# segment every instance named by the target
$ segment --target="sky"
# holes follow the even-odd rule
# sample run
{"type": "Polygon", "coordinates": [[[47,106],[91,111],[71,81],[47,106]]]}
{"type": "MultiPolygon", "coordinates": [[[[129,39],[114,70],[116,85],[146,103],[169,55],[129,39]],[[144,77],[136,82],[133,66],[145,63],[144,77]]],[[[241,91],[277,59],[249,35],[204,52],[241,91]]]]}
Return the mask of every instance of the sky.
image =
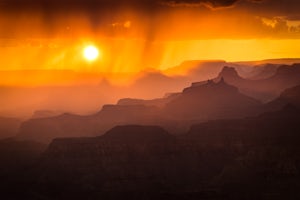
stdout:
{"type": "Polygon", "coordinates": [[[27,0],[0,0],[0,55],[1,63],[0,70],[49,69],[58,69],[106,73],[127,73],[141,71],[151,68],[162,70],[179,64],[185,60],[197,60],[220,59],[230,61],[255,60],[278,58],[293,58],[300,57],[300,32],[300,1],[296,0],[27,0]],[[83,48],[88,45],[95,45],[101,53],[101,58],[92,63],[85,60],[82,56],[83,48]]]}

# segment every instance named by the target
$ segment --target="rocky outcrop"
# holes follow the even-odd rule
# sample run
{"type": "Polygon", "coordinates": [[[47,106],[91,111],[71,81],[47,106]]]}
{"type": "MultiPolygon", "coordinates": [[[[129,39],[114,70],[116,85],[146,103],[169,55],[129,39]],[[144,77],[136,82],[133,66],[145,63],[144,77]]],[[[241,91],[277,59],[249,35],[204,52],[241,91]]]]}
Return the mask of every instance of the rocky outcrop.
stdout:
{"type": "Polygon", "coordinates": [[[239,77],[237,73],[233,72],[234,69],[226,67],[222,71],[217,79],[223,78],[230,84],[234,85],[240,89],[240,91],[253,97],[265,101],[271,100],[277,97],[286,89],[300,84],[300,64],[294,64],[290,66],[284,65],[277,68],[276,73],[272,76],[268,78],[259,80],[249,80],[239,77]]]}
{"type": "Polygon", "coordinates": [[[222,79],[217,83],[211,81],[199,87],[194,86],[184,89],[182,93],[177,93],[161,99],[151,100],[122,100],[116,105],[106,105],[96,114],[88,116],[79,116],[71,114],[65,114],[60,116],[47,118],[33,119],[27,121],[22,124],[19,135],[20,139],[33,139],[42,142],[49,143],[53,138],[62,137],[76,137],[101,135],[106,131],[117,125],[135,124],[146,125],[160,125],[167,129],[173,133],[184,132],[189,125],[196,122],[212,119],[227,118],[235,118],[249,116],[257,113],[261,103],[240,93],[236,87],[229,85],[222,79]]]}
{"type": "MultiPolygon", "coordinates": [[[[55,138],[40,158],[33,165],[22,172],[26,177],[10,174],[18,182],[24,189],[15,195],[34,197],[39,196],[51,199],[80,199],[84,197],[94,199],[102,198],[111,199],[116,199],[124,197],[131,199],[180,199],[184,197],[188,199],[225,199],[245,199],[249,197],[256,199],[276,191],[274,199],[281,199],[286,195],[287,189],[295,197],[300,197],[298,180],[300,167],[298,162],[300,156],[299,152],[300,130],[299,124],[300,112],[298,108],[292,105],[287,105],[283,110],[263,114],[256,117],[230,120],[217,120],[196,124],[185,134],[176,136],[168,134],[165,130],[157,126],[144,126],[136,125],[118,126],[106,132],[103,136],[78,138],[55,138]]],[[[6,188],[15,189],[15,180],[8,183],[1,183],[6,188]]]]}
{"type": "Polygon", "coordinates": [[[286,105],[282,110],[273,112],[264,113],[256,117],[242,119],[232,120],[216,120],[207,122],[192,126],[186,137],[193,140],[198,140],[201,142],[207,141],[210,144],[218,143],[222,146],[227,146],[231,144],[238,146],[241,145],[245,147],[248,146],[257,145],[274,144],[274,143],[287,141],[287,143],[293,143],[294,138],[300,138],[300,136],[298,133],[300,130],[300,126],[298,126],[298,122],[300,118],[300,111],[297,107],[290,105],[286,105]]]}
{"type": "Polygon", "coordinates": [[[295,107],[300,108],[300,85],[293,87],[285,90],[279,97],[272,101],[267,104],[266,103],[265,110],[268,111],[272,111],[279,110],[288,105],[297,106],[295,107]]]}
{"type": "Polygon", "coordinates": [[[299,133],[300,129],[299,124],[300,114],[300,110],[293,106],[289,105],[279,111],[263,114],[257,117],[239,120],[214,121],[193,126],[190,131],[186,136],[191,141],[198,141],[199,144],[205,145],[207,149],[223,148],[227,151],[237,153],[233,162],[225,166],[220,174],[216,175],[211,184],[224,188],[232,194],[240,197],[246,194],[250,195],[263,196],[263,200],[272,193],[274,199],[279,199],[286,196],[286,188],[289,188],[293,198],[299,197],[299,186],[298,181],[300,168],[298,161],[300,156],[299,145],[300,137],[299,133]]]}
{"type": "Polygon", "coordinates": [[[57,117],[53,117],[32,119],[31,119],[22,123],[20,130],[17,137],[22,140],[33,140],[44,143],[49,143],[53,138],[60,137],[78,137],[86,135],[91,135],[95,132],[98,131],[93,118],[89,117],[80,116],[71,114],[63,114],[57,117]]]}
{"type": "Polygon", "coordinates": [[[226,118],[235,118],[248,116],[252,114],[256,114],[261,103],[254,99],[240,93],[239,94],[238,88],[228,84],[222,78],[219,82],[215,82],[211,80],[204,84],[196,86],[194,85],[188,88],[184,89],[181,95],[172,101],[167,104],[165,109],[168,114],[173,117],[183,120],[204,120],[226,118]]]}
{"type": "Polygon", "coordinates": [[[247,76],[247,79],[256,80],[266,79],[273,76],[276,72],[278,67],[282,65],[278,64],[274,64],[266,63],[268,64],[263,64],[254,66],[247,76]]]}
{"type": "Polygon", "coordinates": [[[82,116],[71,114],[65,114],[58,116],[54,117],[31,119],[23,123],[20,128],[20,132],[18,134],[18,139],[33,140],[45,143],[50,143],[52,139],[59,137],[78,137],[91,136],[102,135],[108,130],[117,125],[128,124],[145,124],[150,123],[156,120],[157,113],[157,109],[152,106],[136,105],[129,106],[113,105],[105,105],[100,112],[93,115],[86,116],[82,116]]]}
{"type": "Polygon", "coordinates": [[[58,116],[64,113],[59,111],[43,110],[38,110],[36,111],[35,111],[31,117],[33,119],[40,118],[44,118],[58,116]]]}
{"type": "Polygon", "coordinates": [[[117,102],[117,105],[129,106],[130,105],[138,105],[153,106],[161,108],[163,107],[169,102],[174,99],[178,96],[179,96],[179,93],[173,93],[171,94],[166,94],[164,98],[160,98],[148,100],[140,99],[125,98],[121,99],[117,102]]]}
{"type": "Polygon", "coordinates": [[[194,125],[187,134],[179,136],[171,136],[161,128],[153,126],[118,126],[112,129],[102,136],[93,138],[77,138],[55,139],[51,144],[36,167],[38,185],[43,185],[46,181],[48,187],[59,186],[60,190],[64,191],[67,185],[77,188],[76,192],[81,194],[87,191],[100,195],[117,194],[135,194],[139,196],[145,194],[151,199],[187,196],[192,194],[198,198],[203,198],[208,196],[217,199],[229,195],[234,195],[239,199],[249,196],[257,198],[268,194],[272,191],[276,190],[276,198],[282,198],[286,193],[285,187],[290,188],[294,195],[299,196],[297,192],[300,166],[296,163],[299,157],[299,124],[300,112],[296,107],[286,106],[283,110],[250,118],[235,120],[217,120],[194,125]],[[272,183],[281,182],[280,186],[272,183]],[[235,191],[237,186],[240,190],[235,191]]]}
{"type": "MultiPolygon", "coordinates": [[[[268,78],[256,80],[252,80],[243,78],[239,75],[235,68],[225,66],[219,74],[219,76],[212,80],[217,81],[223,79],[229,84],[237,87],[242,93],[265,102],[272,100],[279,96],[281,92],[282,92],[286,89],[300,84],[300,64],[294,64],[290,66],[286,65],[282,65],[278,67],[274,75],[273,75],[268,78]]],[[[195,87],[203,84],[203,80],[202,82],[196,82],[191,85],[195,87]]]]}
{"type": "Polygon", "coordinates": [[[255,115],[264,111],[277,110],[281,108],[289,102],[294,102],[285,99],[293,94],[283,94],[274,107],[276,109],[268,109],[269,105],[263,108],[263,106],[259,101],[252,98],[254,96],[265,100],[272,96],[273,99],[282,89],[299,82],[299,64],[295,64],[291,66],[283,66],[279,67],[275,75],[267,79],[254,81],[241,78],[234,68],[224,67],[218,78],[205,82],[195,83],[190,87],[184,89],[182,93],[178,93],[164,98],[150,100],[130,99],[123,99],[119,101],[117,105],[105,105],[97,114],[86,116],[79,116],[70,114],[66,114],[54,117],[47,117],[39,119],[30,119],[22,124],[18,136],[22,139],[33,139],[42,142],[49,143],[53,138],[60,137],[76,137],[101,135],[116,125],[136,124],[145,125],[157,125],[162,126],[173,133],[183,133],[191,124],[214,119],[220,119],[241,118],[255,115]]]}
{"type": "Polygon", "coordinates": [[[290,103],[296,106],[300,107],[300,85],[293,87],[285,90],[280,96],[279,98],[285,101],[287,102],[285,103],[290,103]]]}
{"type": "MultiPolygon", "coordinates": [[[[226,155],[219,161],[220,156],[210,151],[202,152],[201,147],[192,143],[187,143],[183,140],[178,140],[159,127],[151,126],[141,126],[132,125],[128,126],[119,126],[112,129],[102,136],[93,138],[76,138],[56,139],[51,143],[38,164],[35,169],[38,185],[42,185],[47,183],[49,188],[53,187],[53,184],[59,186],[63,190],[67,186],[73,186],[78,189],[74,191],[85,190],[85,185],[90,185],[92,193],[95,189],[102,194],[120,193],[119,194],[127,193],[139,195],[143,194],[152,195],[158,195],[161,199],[165,194],[169,199],[169,195],[184,194],[186,190],[197,188],[199,183],[209,181],[214,175],[222,170],[222,166],[230,160],[230,156],[226,155]]],[[[201,190],[198,195],[203,195],[201,190]]]]}

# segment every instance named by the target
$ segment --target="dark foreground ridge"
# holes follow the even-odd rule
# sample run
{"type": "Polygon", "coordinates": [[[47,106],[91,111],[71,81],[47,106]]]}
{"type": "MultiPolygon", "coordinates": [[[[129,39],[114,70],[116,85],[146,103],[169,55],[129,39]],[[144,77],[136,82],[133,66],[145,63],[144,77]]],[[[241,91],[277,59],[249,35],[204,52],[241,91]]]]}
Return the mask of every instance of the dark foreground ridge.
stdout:
{"type": "Polygon", "coordinates": [[[235,199],[300,199],[299,169],[300,147],[300,129],[299,125],[300,111],[296,106],[289,104],[279,111],[265,114],[250,118],[230,120],[216,120],[194,125],[187,134],[179,136],[170,135],[163,129],[157,126],[144,126],[136,125],[118,126],[112,129],[102,136],[86,138],[63,138],[53,140],[46,151],[42,155],[30,168],[22,169],[21,173],[10,173],[10,181],[1,183],[1,187],[5,189],[3,194],[16,199],[118,199],[235,199]]]}

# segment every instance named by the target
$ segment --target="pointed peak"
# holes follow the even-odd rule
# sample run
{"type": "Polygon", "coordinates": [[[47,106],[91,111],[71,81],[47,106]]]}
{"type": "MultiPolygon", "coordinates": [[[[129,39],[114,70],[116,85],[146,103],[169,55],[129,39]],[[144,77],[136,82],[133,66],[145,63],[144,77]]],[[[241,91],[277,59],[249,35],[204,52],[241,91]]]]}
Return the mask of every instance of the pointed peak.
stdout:
{"type": "Polygon", "coordinates": [[[238,76],[238,74],[235,68],[233,67],[224,66],[222,70],[219,74],[219,76],[225,77],[223,76],[238,76]]]}
{"type": "Polygon", "coordinates": [[[217,85],[221,87],[232,87],[236,88],[236,87],[231,85],[226,82],[224,77],[222,75],[219,80],[216,84],[217,85]]]}
{"type": "Polygon", "coordinates": [[[234,67],[224,66],[222,70],[222,72],[225,71],[231,71],[231,72],[235,71],[236,73],[236,69],[234,67]]]}
{"type": "Polygon", "coordinates": [[[191,87],[188,87],[183,90],[183,93],[196,91],[203,90],[219,90],[217,89],[236,91],[234,92],[238,91],[238,88],[234,86],[229,84],[225,81],[224,77],[219,78],[221,79],[210,80],[210,79],[205,82],[193,83],[191,87]]]}

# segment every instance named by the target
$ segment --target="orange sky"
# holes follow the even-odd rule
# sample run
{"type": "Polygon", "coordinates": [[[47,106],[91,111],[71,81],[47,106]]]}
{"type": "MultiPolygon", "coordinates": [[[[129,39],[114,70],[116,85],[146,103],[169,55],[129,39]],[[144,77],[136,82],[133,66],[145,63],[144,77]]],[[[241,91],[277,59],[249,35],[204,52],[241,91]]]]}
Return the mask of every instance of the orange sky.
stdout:
{"type": "Polygon", "coordinates": [[[179,64],[185,60],[198,60],[222,59],[228,61],[239,61],[258,60],[274,58],[293,58],[300,57],[300,39],[218,39],[196,40],[160,41],[155,41],[149,44],[144,40],[140,39],[107,39],[99,42],[80,40],[70,43],[64,41],[54,40],[36,40],[20,41],[28,44],[13,46],[0,47],[1,70],[47,69],[83,71],[86,72],[113,72],[117,73],[122,72],[137,72],[149,68],[153,68],[163,70],[179,64]],[[101,52],[101,56],[95,62],[87,62],[83,56],[83,49],[87,44],[92,44],[98,47],[101,52]],[[145,50],[146,44],[148,49],[145,50]]]}
{"type": "Polygon", "coordinates": [[[109,3],[103,0],[95,2],[90,0],[85,1],[77,0],[70,6],[68,0],[56,1],[43,1],[33,0],[34,4],[23,4],[16,0],[7,1],[0,0],[1,17],[0,22],[0,57],[1,63],[0,70],[45,70],[71,70],[92,73],[134,73],[152,68],[162,70],[175,66],[186,60],[197,60],[220,59],[228,61],[258,60],[274,58],[300,58],[300,27],[299,2],[295,0],[280,1],[260,0],[217,0],[197,1],[187,0],[171,1],[167,0],[159,1],[141,0],[114,0],[109,3]],[[102,57],[94,62],[87,62],[82,55],[84,47],[91,44],[97,46],[102,57]]]}

